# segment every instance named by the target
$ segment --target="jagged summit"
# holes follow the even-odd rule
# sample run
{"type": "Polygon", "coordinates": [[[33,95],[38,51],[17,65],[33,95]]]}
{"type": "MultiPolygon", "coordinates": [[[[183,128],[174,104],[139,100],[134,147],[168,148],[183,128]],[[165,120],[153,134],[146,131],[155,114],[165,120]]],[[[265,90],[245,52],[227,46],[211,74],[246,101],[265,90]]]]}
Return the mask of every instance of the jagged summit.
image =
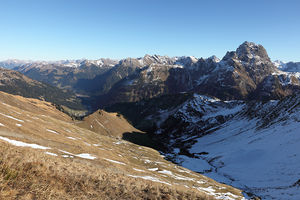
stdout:
{"type": "Polygon", "coordinates": [[[259,44],[255,44],[254,42],[250,42],[246,41],[240,45],[236,50],[237,51],[230,51],[226,53],[222,60],[226,60],[233,59],[239,60],[245,62],[267,62],[271,62],[266,50],[263,46],[259,44]]]}
{"type": "Polygon", "coordinates": [[[220,60],[217,56],[213,55],[213,56],[207,58],[211,60],[212,60],[212,61],[217,63],[221,61],[220,60]]]}
{"type": "Polygon", "coordinates": [[[298,80],[300,76],[296,72],[298,68],[296,65],[290,65],[288,73],[293,70],[293,74],[282,73],[283,69],[279,69],[271,61],[266,50],[262,45],[247,41],[239,45],[235,51],[229,51],[220,61],[215,55],[208,58],[198,58],[191,56],[172,57],[146,54],[145,56],[137,58],[126,58],[118,61],[109,59],[87,60],[80,62],[74,62],[66,61],[62,63],[54,64],[44,64],[38,63],[28,64],[14,68],[14,69],[23,73],[33,79],[53,85],[62,89],[69,89],[74,91],[79,94],[94,96],[104,95],[99,98],[100,104],[110,103],[122,101],[137,101],[141,99],[146,99],[165,94],[171,94],[181,92],[199,92],[205,94],[212,95],[224,100],[237,99],[245,99],[250,97],[256,99],[262,96],[266,96],[266,98],[279,98],[288,94],[298,88],[298,80]]]}
{"type": "Polygon", "coordinates": [[[174,63],[176,59],[174,58],[173,58],[166,56],[162,56],[154,54],[155,55],[150,55],[146,54],[143,58],[143,60],[144,64],[148,65],[152,63],[168,65],[174,64],[174,63]]]}
{"type": "Polygon", "coordinates": [[[261,59],[266,60],[270,62],[270,59],[265,49],[262,45],[253,43],[254,42],[248,42],[246,41],[237,48],[236,52],[238,57],[243,61],[249,61],[249,60],[254,58],[255,59],[261,59]]]}
{"type": "Polygon", "coordinates": [[[187,66],[185,67],[191,66],[197,62],[198,62],[198,59],[196,57],[192,56],[183,56],[181,57],[177,57],[176,59],[176,63],[174,64],[178,64],[180,65],[187,66]]]}
{"type": "Polygon", "coordinates": [[[275,61],[274,63],[278,68],[279,69],[286,72],[299,73],[300,73],[300,62],[290,62],[286,63],[279,61],[275,61]]]}

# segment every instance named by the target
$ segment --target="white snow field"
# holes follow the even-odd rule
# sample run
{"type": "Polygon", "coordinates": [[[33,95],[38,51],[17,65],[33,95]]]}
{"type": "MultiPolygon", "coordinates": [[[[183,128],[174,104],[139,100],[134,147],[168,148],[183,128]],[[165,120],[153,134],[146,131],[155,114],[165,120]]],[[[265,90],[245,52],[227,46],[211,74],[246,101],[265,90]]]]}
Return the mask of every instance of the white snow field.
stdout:
{"type": "MultiPolygon", "coordinates": [[[[240,104],[231,110],[236,110],[234,117],[218,127],[213,133],[197,138],[196,141],[189,150],[190,153],[198,155],[198,158],[193,158],[182,155],[178,155],[178,160],[182,166],[201,173],[220,182],[228,184],[259,196],[263,199],[283,199],[300,200],[300,117],[299,98],[295,100],[291,98],[289,105],[287,102],[273,101],[260,105],[261,107],[254,115],[259,115],[264,112],[263,118],[259,117],[250,118],[245,115],[241,115],[242,109],[240,104]],[[205,155],[200,153],[205,151],[205,155]],[[267,124],[263,124],[267,121],[267,124]]],[[[195,118],[186,119],[187,121],[198,122],[195,118]]],[[[178,153],[178,148],[173,151],[178,153]]],[[[204,105],[199,107],[206,107],[204,105]]],[[[214,115],[209,113],[208,115],[214,115]]]]}

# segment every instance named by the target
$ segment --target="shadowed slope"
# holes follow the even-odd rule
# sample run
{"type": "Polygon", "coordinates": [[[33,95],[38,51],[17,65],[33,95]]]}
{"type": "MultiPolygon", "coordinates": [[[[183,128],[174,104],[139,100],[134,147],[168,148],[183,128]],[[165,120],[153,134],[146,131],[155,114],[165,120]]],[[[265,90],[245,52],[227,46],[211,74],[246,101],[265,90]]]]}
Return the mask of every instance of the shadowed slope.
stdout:
{"type": "MultiPolygon", "coordinates": [[[[0,198],[7,199],[215,199],[242,199],[241,191],[214,181],[208,178],[173,164],[164,160],[157,151],[121,140],[105,136],[107,133],[99,129],[98,133],[77,126],[77,121],[73,121],[66,115],[58,111],[49,103],[33,99],[29,99],[0,92],[0,194],[0,198]]],[[[105,126],[103,120],[99,122],[105,126]]],[[[124,132],[128,131],[125,127],[124,132]]]]}

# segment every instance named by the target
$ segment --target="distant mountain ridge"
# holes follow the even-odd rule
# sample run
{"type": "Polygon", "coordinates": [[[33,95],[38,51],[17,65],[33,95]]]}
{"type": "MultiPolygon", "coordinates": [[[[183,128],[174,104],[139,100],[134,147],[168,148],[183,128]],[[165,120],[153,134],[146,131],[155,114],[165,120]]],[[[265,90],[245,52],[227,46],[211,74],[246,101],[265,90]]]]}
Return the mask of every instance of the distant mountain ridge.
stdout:
{"type": "Polygon", "coordinates": [[[104,80],[108,76],[116,82],[105,81],[111,85],[106,92],[101,94],[100,100],[105,99],[99,104],[105,104],[105,102],[132,102],[157,96],[167,94],[174,94],[182,92],[197,92],[203,94],[212,95],[224,100],[239,99],[278,99],[291,94],[294,91],[299,89],[299,77],[289,73],[284,75],[270,60],[265,49],[261,45],[257,45],[253,43],[245,42],[236,51],[228,52],[221,61],[215,57],[204,59],[202,58],[198,59],[191,57],[183,57],[175,58],[152,56],[147,55],[143,58],[137,59],[127,59],[123,60],[111,70],[116,72],[109,74],[98,75],[91,83],[96,79],[104,80]],[[127,73],[118,73],[125,69],[127,73]],[[148,64],[145,67],[144,63],[148,64]],[[270,81],[272,82],[270,87],[270,81]]]}
{"type": "Polygon", "coordinates": [[[77,98],[75,94],[69,91],[64,91],[60,89],[50,85],[45,84],[29,78],[21,73],[13,70],[6,69],[0,68],[0,90],[8,93],[18,95],[29,98],[34,98],[38,99],[43,100],[57,104],[66,106],[73,109],[84,110],[84,108],[81,104],[80,99],[77,98]]]}
{"type": "Polygon", "coordinates": [[[206,59],[189,56],[179,57],[173,57],[154,55],[146,55],[140,58],[128,58],[120,60],[101,59],[97,60],[81,60],[49,62],[38,62],[28,63],[13,61],[2,65],[12,67],[33,79],[47,83],[62,89],[67,89],[79,94],[87,95],[93,97],[93,101],[97,101],[97,105],[103,106],[119,102],[132,102],[167,94],[173,94],[183,92],[195,92],[215,96],[223,100],[238,99],[278,99],[291,94],[300,87],[299,63],[289,63],[287,64],[272,62],[263,46],[250,42],[244,42],[234,51],[228,52],[221,60],[214,56],[206,59]]]}
{"type": "Polygon", "coordinates": [[[239,99],[259,99],[263,100],[278,99],[291,94],[300,88],[298,69],[297,64],[290,63],[284,68],[280,65],[271,61],[264,47],[251,42],[244,42],[234,51],[228,52],[221,60],[214,56],[206,59],[189,56],[179,57],[173,57],[154,55],[146,55],[140,58],[128,58],[120,60],[101,59],[92,61],[86,60],[33,63],[28,63],[17,66],[14,69],[23,73],[33,79],[44,82],[63,89],[69,89],[76,93],[91,96],[96,105],[103,106],[110,104],[121,102],[132,102],[167,94],[174,94],[182,92],[196,92],[217,97],[224,100],[239,99]]]}
{"type": "Polygon", "coordinates": [[[275,61],[274,62],[275,66],[282,71],[287,72],[300,72],[300,62],[287,62],[287,63],[277,60],[275,61]]]}

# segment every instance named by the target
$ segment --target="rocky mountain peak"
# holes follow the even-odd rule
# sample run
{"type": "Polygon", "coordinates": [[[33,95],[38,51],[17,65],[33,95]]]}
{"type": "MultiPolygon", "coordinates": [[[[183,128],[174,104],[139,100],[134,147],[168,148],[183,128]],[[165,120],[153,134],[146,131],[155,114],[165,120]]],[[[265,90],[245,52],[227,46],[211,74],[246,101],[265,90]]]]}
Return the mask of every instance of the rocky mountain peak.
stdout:
{"type": "Polygon", "coordinates": [[[214,55],[208,58],[208,60],[210,60],[216,63],[220,62],[220,59],[214,55]]]}
{"type": "Polygon", "coordinates": [[[270,62],[270,59],[265,48],[261,45],[246,41],[238,47],[236,51],[236,53],[239,59],[243,61],[248,62],[253,59],[256,60],[262,60],[270,62]]]}
{"type": "Polygon", "coordinates": [[[259,81],[265,76],[274,72],[277,70],[275,66],[271,61],[265,49],[262,45],[256,44],[252,42],[248,42],[246,41],[237,48],[236,51],[231,51],[226,53],[222,60],[223,61],[229,65],[239,70],[246,71],[248,72],[251,77],[257,81],[257,77],[259,81]]]}
{"type": "Polygon", "coordinates": [[[226,61],[232,59],[237,59],[238,58],[236,52],[234,51],[228,51],[222,59],[224,61],[226,61]]]}
{"type": "Polygon", "coordinates": [[[142,61],[145,65],[149,65],[153,63],[160,64],[170,65],[174,64],[175,60],[176,60],[175,58],[171,58],[167,56],[154,55],[150,55],[146,54],[142,59],[142,61]]]}
{"type": "Polygon", "coordinates": [[[285,68],[286,64],[287,63],[283,63],[285,62],[279,60],[275,60],[273,63],[277,68],[281,70],[285,68]]]}
{"type": "Polygon", "coordinates": [[[176,63],[174,64],[177,64],[185,66],[190,66],[197,62],[199,60],[193,56],[181,56],[183,57],[179,57],[176,59],[176,63]]]}
{"type": "Polygon", "coordinates": [[[282,69],[283,71],[290,72],[298,72],[299,74],[300,70],[300,62],[289,62],[287,63],[286,63],[282,69]]]}
{"type": "Polygon", "coordinates": [[[144,64],[140,62],[140,60],[133,58],[125,58],[127,59],[123,59],[119,61],[119,65],[124,66],[133,66],[142,67],[143,65],[144,64]]]}

